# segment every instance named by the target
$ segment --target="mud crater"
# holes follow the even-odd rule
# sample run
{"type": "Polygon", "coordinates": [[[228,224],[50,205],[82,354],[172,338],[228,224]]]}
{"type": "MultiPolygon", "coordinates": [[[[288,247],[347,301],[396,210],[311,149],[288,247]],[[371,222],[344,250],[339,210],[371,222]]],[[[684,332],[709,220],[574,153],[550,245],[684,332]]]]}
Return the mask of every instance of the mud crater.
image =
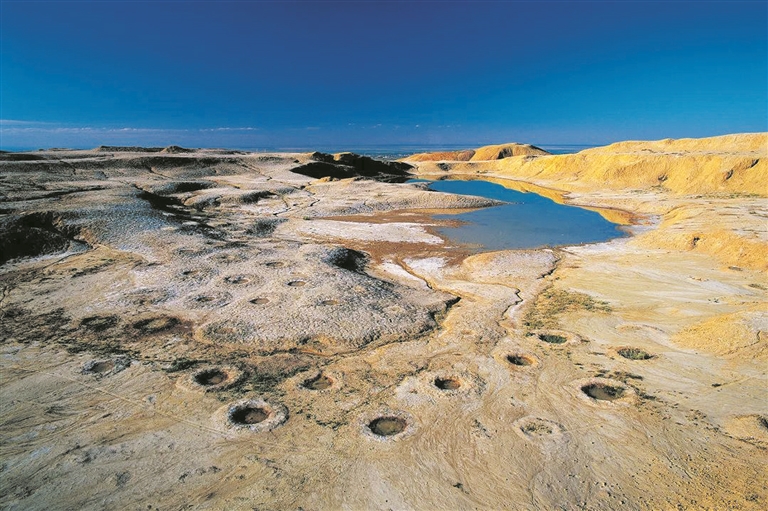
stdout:
{"type": "Polygon", "coordinates": [[[181,321],[177,318],[172,316],[156,316],[147,318],[134,322],[132,326],[137,330],[145,334],[153,334],[169,330],[179,325],[181,321]]]}
{"type": "Polygon", "coordinates": [[[232,295],[226,292],[213,291],[187,297],[185,300],[185,305],[192,308],[216,308],[225,306],[231,302],[232,295]]]}
{"type": "Polygon", "coordinates": [[[439,389],[445,391],[454,391],[460,389],[462,386],[462,382],[459,378],[455,377],[436,377],[433,382],[434,386],[439,389]]]}
{"type": "Polygon", "coordinates": [[[150,305],[156,305],[169,300],[172,295],[168,290],[160,288],[142,288],[124,295],[123,301],[129,304],[145,306],[150,305]]]}
{"type": "Polygon", "coordinates": [[[229,343],[244,343],[252,341],[256,330],[254,326],[249,323],[238,321],[222,320],[207,325],[202,328],[200,332],[202,337],[210,341],[229,343]]]}
{"type": "Polygon", "coordinates": [[[303,381],[301,386],[306,389],[311,390],[317,391],[322,390],[326,390],[332,387],[335,383],[333,379],[324,373],[321,373],[311,378],[309,378],[303,381]]]}
{"type": "Polygon", "coordinates": [[[633,360],[648,360],[656,357],[655,356],[643,350],[638,348],[628,347],[624,347],[617,349],[617,353],[622,357],[626,359],[633,360]]]}
{"type": "Polygon", "coordinates": [[[560,330],[547,329],[549,330],[536,330],[529,333],[529,336],[531,336],[542,343],[554,346],[559,346],[567,344],[575,344],[582,341],[581,337],[574,333],[560,330]]]}
{"type": "Polygon", "coordinates": [[[201,390],[207,392],[219,391],[228,389],[238,384],[244,379],[245,375],[244,371],[232,366],[207,366],[199,369],[190,374],[186,381],[186,386],[195,390],[201,390]]]}
{"type": "Polygon", "coordinates": [[[385,416],[374,419],[368,423],[368,428],[374,435],[385,437],[394,436],[404,432],[407,426],[407,422],[402,418],[390,416],[385,416]]]}
{"type": "Polygon", "coordinates": [[[392,411],[387,410],[363,416],[359,422],[359,426],[366,437],[375,440],[385,442],[400,440],[409,436],[415,432],[415,421],[408,413],[401,411],[392,411]]]}
{"type": "Polygon", "coordinates": [[[575,387],[578,391],[579,398],[595,405],[608,406],[608,407],[620,404],[626,405],[634,401],[637,394],[634,388],[618,380],[600,377],[581,380],[575,382],[575,387]]]}
{"type": "Polygon", "coordinates": [[[236,253],[224,253],[222,254],[215,254],[210,257],[209,256],[209,260],[220,264],[225,264],[242,262],[248,259],[244,254],[236,253]]]}
{"type": "Polygon", "coordinates": [[[230,420],[233,424],[240,425],[249,425],[261,423],[269,417],[271,412],[264,407],[248,406],[244,406],[234,409],[230,414],[230,420]]]}
{"type": "Polygon", "coordinates": [[[422,371],[416,377],[404,379],[398,387],[397,393],[407,402],[438,399],[453,399],[459,395],[466,399],[473,399],[482,393],[485,387],[485,382],[475,374],[467,371],[463,371],[449,363],[444,365],[444,369],[433,371],[422,371]]]}
{"type": "Polygon", "coordinates": [[[593,399],[607,401],[614,401],[624,396],[625,388],[621,386],[602,383],[591,383],[581,387],[581,390],[588,396],[593,399]]]}
{"type": "Polygon", "coordinates": [[[525,354],[516,353],[514,354],[510,354],[506,356],[507,362],[512,365],[521,367],[532,366],[537,364],[537,360],[533,357],[525,354]]]}
{"type": "Polygon", "coordinates": [[[261,432],[273,430],[283,424],[288,419],[288,411],[283,405],[275,403],[271,403],[261,399],[248,399],[232,404],[227,408],[226,419],[230,427],[241,430],[249,430],[255,432],[261,432]]]}
{"type": "Polygon", "coordinates": [[[88,361],[82,366],[81,373],[88,375],[94,375],[100,377],[116,374],[126,369],[131,363],[130,359],[126,357],[118,357],[114,359],[100,359],[88,361]]]}
{"type": "Polygon", "coordinates": [[[236,285],[242,285],[247,284],[251,282],[250,278],[244,275],[231,275],[224,278],[224,281],[229,284],[236,285]]]}
{"type": "Polygon", "coordinates": [[[548,419],[532,416],[526,416],[514,422],[515,430],[518,434],[527,440],[559,440],[563,434],[563,428],[560,424],[548,419]]]}
{"type": "Polygon", "coordinates": [[[312,393],[316,394],[321,393],[325,393],[335,389],[339,389],[342,385],[343,375],[339,373],[323,370],[315,369],[299,373],[291,379],[291,385],[300,391],[312,393]]]}
{"type": "Polygon", "coordinates": [[[80,322],[80,326],[85,328],[90,331],[99,332],[110,329],[118,324],[119,318],[114,315],[106,315],[102,316],[96,315],[98,316],[91,316],[83,318],[80,322]]]}

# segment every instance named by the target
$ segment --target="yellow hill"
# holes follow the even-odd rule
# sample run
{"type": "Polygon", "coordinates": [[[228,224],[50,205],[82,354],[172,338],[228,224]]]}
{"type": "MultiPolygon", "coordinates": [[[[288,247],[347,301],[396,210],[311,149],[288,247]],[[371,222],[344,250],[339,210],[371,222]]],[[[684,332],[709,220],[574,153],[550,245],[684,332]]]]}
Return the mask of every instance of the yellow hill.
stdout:
{"type": "Polygon", "coordinates": [[[482,147],[475,150],[450,151],[426,153],[414,154],[404,159],[405,161],[416,162],[439,161],[481,161],[498,160],[514,156],[539,155],[549,155],[547,151],[528,144],[508,143],[507,144],[491,145],[482,147]]]}
{"type": "Polygon", "coordinates": [[[436,173],[489,174],[501,177],[545,183],[568,191],[604,189],[640,189],[657,188],[680,194],[742,194],[768,196],[768,133],[730,135],[699,139],[685,139],[642,142],[622,142],[567,155],[526,155],[506,157],[500,160],[478,162],[479,149],[470,161],[443,162],[438,166],[425,159],[419,166],[419,173],[436,173]]]}
{"type": "Polygon", "coordinates": [[[434,152],[430,153],[421,153],[412,155],[404,159],[405,160],[414,162],[437,161],[469,161],[474,155],[476,151],[469,149],[471,150],[434,152]]]}
{"type": "Polygon", "coordinates": [[[703,138],[666,139],[655,141],[625,141],[612,144],[607,146],[590,149],[583,152],[654,152],[666,153],[679,152],[699,152],[706,153],[729,152],[748,152],[752,151],[764,154],[768,148],[768,133],[755,133],[753,134],[735,134],[703,138]]]}
{"type": "Polygon", "coordinates": [[[474,155],[470,161],[478,161],[499,160],[515,156],[532,156],[548,155],[551,153],[532,145],[527,144],[507,143],[509,144],[491,145],[482,147],[476,150],[474,155]]]}
{"type": "Polygon", "coordinates": [[[509,158],[499,162],[497,169],[500,174],[522,179],[534,178],[557,182],[569,189],[600,188],[617,189],[658,187],[680,194],[696,194],[727,193],[768,195],[768,133],[734,135],[697,139],[666,140],[651,142],[623,142],[603,147],[586,150],[576,154],[530,158],[509,158]]]}
{"type": "MultiPolygon", "coordinates": [[[[661,215],[662,221],[658,228],[638,236],[635,242],[650,248],[710,254],[726,266],[764,270],[768,269],[764,220],[754,212],[762,197],[768,197],[768,133],[730,135],[698,139],[621,142],[568,155],[514,156],[492,161],[417,162],[417,174],[478,175],[516,189],[524,182],[555,190],[548,195],[559,202],[568,201],[568,192],[578,192],[582,204],[590,201],[586,197],[606,196],[606,192],[618,191],[624,198],[609,205],[630,209],[633,213],[661,215]],[[657,200],[645,204],[634,192],[652,191],[657,200]],[[731,210],[724,215],[723,201],[727,201],[731,210]]],[[[613,220],[625,224],[629,218],[617,218],[613,220]]],[[[602,215],[611,210],[599,208],[602,215]]],[[[605,199],[597,201],[606,206],[605,199]]]]}

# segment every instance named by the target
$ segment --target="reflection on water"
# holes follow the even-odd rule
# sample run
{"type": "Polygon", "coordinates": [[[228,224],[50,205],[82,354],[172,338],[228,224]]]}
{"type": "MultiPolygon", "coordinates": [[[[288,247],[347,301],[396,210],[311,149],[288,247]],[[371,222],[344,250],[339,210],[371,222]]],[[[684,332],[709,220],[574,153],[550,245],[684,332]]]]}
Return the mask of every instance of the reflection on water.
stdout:
{"type": "Polygon", "coordinates": [[[460,220],[462,225],[438,228],[439,233],[456,242],[475,246],[481,250],[519,249],[601,242],[626,235],[617,225],[608,221],[597,212],[573,206],[559,204],[544,196],[507,189],[501,185],[479,180],[443,180],[430,182],[429,188],[436,191],[484,197],[504,201],[508,204],[452,215],[439,215],[435,218],[460,220]]]}

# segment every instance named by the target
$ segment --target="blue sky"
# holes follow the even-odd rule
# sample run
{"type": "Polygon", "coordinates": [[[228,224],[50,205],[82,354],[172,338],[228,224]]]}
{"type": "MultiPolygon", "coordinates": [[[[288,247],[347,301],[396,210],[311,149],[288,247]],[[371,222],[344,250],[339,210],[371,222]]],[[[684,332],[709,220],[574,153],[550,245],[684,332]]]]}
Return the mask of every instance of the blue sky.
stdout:
{"type": "Polygon", "coordinates": [[[79,1],[0,1],[1,56],[0,144],[4,148],[121,144],[247,147],[349,148],[387,144],[440,145],[473,145],[514,141],[542,144],[601,144],[619,140],[694,137],[768,130],[768,3],[761,1],[404,1],[79,1]]]}

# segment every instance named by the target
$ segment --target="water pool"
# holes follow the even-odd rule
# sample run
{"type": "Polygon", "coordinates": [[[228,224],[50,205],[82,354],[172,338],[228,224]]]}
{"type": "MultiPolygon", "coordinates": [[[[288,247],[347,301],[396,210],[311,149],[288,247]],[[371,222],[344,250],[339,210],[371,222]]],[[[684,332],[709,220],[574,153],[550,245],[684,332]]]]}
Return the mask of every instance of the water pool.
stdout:
{"type": "MultiPolygon", "coordinates": [[[[451,179],[447,180],[429,181],[429,189],[442,192],[485,197],[506,202],[506,204],[453,215],[436,215],[438,219],[459,220],[458,225],[437,228],[438,232],[449,239],[484,251],[549,247],[601,242],[628,235],[619,225],[608,221],[597,212],[574,206],[559,204],[544,196],[512,190],[488,181],[451,179]]],[[[420,183],[426,180],[413,180],[420,183]]]]}

